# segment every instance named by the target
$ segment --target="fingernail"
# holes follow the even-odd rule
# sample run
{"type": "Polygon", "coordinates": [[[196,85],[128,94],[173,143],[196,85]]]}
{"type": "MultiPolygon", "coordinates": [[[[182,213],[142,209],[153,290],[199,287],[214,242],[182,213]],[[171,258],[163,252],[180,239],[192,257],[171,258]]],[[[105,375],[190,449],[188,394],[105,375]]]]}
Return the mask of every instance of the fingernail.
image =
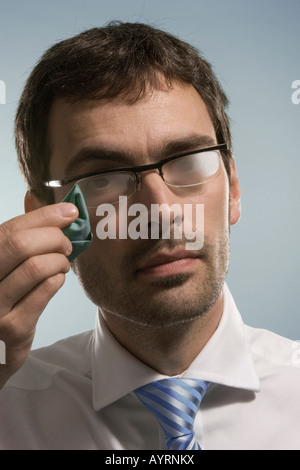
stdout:
{"type": "Polygon", "coordinates": [[[56,208],[58,215],[63,216],[61,217],[69,218],[74,217],[74,215],[78,214],[78,210],[76,206],[74,204],[70,203],[63,203],[59,205],[56,208]]]}
{"type": "Polygon", "coordinates": [[[66,254],[69,255],[72,253],[73,247],[71,242],[68,237],[65,237],[66,247],[66,254]]]}

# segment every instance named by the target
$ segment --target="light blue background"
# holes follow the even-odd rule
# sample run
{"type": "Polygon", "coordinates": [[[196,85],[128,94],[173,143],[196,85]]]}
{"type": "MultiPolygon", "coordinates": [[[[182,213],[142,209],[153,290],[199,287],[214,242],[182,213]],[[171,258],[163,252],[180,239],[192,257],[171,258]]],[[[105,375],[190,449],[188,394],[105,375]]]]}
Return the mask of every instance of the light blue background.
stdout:
{"type": "MultiPolygon", "coordinates": [[[[231,118],[237,167],[242,189],[242,219],[231,231],[231,260],[228,283],[245,322],[253,326],[269,329],[293,339],[300,339],[300,261],[299,246],[300,160],[299,156],[300,106],[291,104],[292,82],[300,79],[300,0],[171,0],[50,0],[0,0],[0,79],[5,81],[7,88],[7,104],[0,106],[0,160],[1,164],[0,183],[0,223],[23,212],[24,183],[18,169],[13,141],[13,121],[18,100],[28,74],[43,52],[52,44],[88,28],[101,25],[113,19],[146,22],[167,30],[198,47],[212,64],[231,101],[229,112],[231,118]]],[[[49,304],[39,322],[34,346],[38,347],[93,327],[96,309],[82,292],[74,274],[70,273],[63,288],[49,304]]]]}

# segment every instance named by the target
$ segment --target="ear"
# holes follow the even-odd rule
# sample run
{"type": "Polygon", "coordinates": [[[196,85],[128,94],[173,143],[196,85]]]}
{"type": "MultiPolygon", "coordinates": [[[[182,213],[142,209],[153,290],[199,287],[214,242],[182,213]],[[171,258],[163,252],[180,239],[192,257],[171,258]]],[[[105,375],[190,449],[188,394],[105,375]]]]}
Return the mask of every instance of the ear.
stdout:
{"type": "Polygon", "coordinates": [[[47,205],[47,203],[46,202],[39,199],[30,191],[27,191],[25,195],[24,201],[24,205],[25,213],[27,213],[47,205]]]}
{"type": "Polygon", "coordinates": [[[241,193],[239,181],[237,175],[235,163],[235,161],[233,157],[231,164],[231,178],[230,201],[230,225],[234,225],[235,224],[239,221],[241,214],[241,193]]]}

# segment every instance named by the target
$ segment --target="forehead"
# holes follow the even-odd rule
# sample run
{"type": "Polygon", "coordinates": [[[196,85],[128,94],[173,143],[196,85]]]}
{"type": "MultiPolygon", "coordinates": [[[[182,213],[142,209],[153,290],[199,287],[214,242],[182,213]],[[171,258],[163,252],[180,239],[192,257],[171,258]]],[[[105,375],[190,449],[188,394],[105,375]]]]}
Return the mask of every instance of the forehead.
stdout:
{"type": "Polygon", "coordinates": [[[206,135],[216,140],[214,127],[204,101],[192,86],[175,84],[169,91],[155,90],[134,104],[130,104],[116,100],[92,100],[73,104],[63,99],[57,99],[53,104],[50,112],[48,124],[48,138],[51,150],[50,169],[50,174],[53,178],[61,177],[66,167],[73,157],[84,148],[91,148],[104,147],[112,150],[126,153],[132,156],[132,164],[143,164],[150,163],[156,150],[170,141],[183,140],[193,135],[206,135]]]}

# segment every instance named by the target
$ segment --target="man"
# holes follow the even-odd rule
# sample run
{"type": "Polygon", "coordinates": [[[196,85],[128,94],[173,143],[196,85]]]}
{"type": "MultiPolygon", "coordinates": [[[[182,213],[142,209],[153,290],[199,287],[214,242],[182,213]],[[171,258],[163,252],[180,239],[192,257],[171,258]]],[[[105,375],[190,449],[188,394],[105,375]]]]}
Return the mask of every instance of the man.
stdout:
{"type": "Polygon", "coordinates": [[[0,369],[0,449],[300,449],[299,369],[292,362],[292,342],[268,332],[253,329],[243,324],[225,281],[229,259],[229,228],[240,218],[240,189],[234,161],[226,108],[227,100],[208,63],[189,45],[168,34],[146,25],[113,23],[106,27],[93,29],[55,45],[45,54],[30,76],[20,102],[16,119],[16,141],[19,161],[28,185],[25,201],[26,214],[4,223],[0,228],[0,337],[6,346],[7,361],[0,369]],[[73,246],[62,230],[78,219],[78,210],[73,204],[61,202],[74,186],[80,189],[85,200],[94,237],[90,247],[71,262],[85,292],[98,308],[95,331],[87,332],[29,354],[37,322],[47,303],[63,284],[73,246]],[[156,204],[168,208],[159,216],[159,238],[108,237],[103,241],[96,236],[99,219],[96,206],[108,203],[116,209],[116,225],[121,226],[120,196],[125,197],[130,211],[135,203],[148,208],[147,233],[154,227],[150,209],[156,204]],[[200,250],[188,250],[186,244],[188,237],[175,238],[174,203],[183,210],[182,224],[197,230],[195,215],[188,221],[184,208],[204,205],[204,244],[200,250]],[[169,216],[171,237],[163,237],[163,220],[169,216]]]}

